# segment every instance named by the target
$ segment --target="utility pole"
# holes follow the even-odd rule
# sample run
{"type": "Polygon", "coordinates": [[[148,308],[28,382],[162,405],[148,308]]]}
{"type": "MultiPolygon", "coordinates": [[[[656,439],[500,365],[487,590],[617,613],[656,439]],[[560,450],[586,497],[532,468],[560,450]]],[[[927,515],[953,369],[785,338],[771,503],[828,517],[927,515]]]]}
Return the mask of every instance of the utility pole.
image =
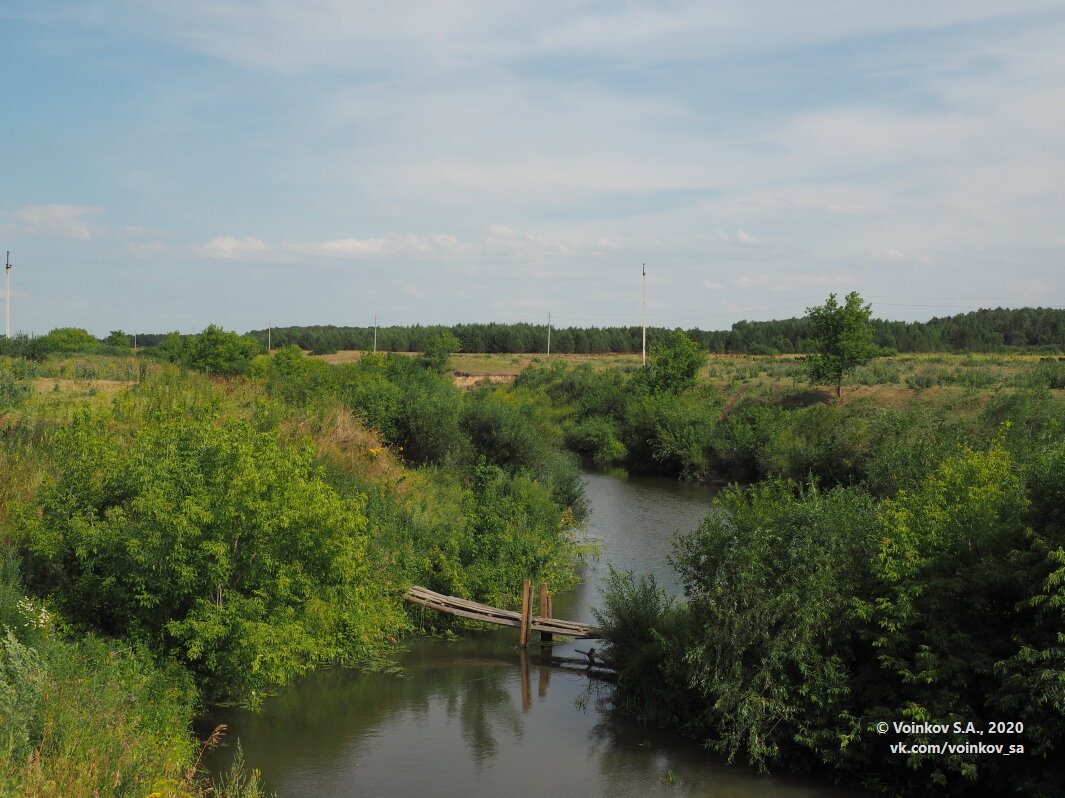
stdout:
{"type": "Polygon", "coordinates": [[[646,318],[647,296],[646,266],[644,262],[642,272],[643,289],[642,332],[642,365],[646,366],[646,318]]]}
{"type": "Polygon", "coordinates": [[[373,348],[373,352],[376,353],[377,349],[377,336],[378,318],[375,313],[374,320],[374,327],[373,348]]]}
{"type": "Polygon", "coordinates": [[[5,336],[9,339],[11,336],[10,309],[11,290],[10,285],[10,272],[11,268],[10,259],[10,252],[6,252],[5,281],[5,306],[6,310],[5,317],[5,336]]]}
{"type": "Polygon", "coordinates": [[[547,359],[551,358],[550,357],[551,347],[551,335],[552,327],[551,314],[549,311],[548,318],[547,341],[547,359]]]}
{"type": "Polygon", "coordinates": [[[272,350],[272,321],[268,321],[268,355],[272,350]]]}

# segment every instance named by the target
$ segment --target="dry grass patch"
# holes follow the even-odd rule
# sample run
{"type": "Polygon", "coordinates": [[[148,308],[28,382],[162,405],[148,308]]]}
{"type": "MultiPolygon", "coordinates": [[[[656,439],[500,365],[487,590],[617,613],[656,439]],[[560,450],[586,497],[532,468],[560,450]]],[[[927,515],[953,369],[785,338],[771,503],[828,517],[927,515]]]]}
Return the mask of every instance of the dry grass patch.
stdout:
{"type": "Polygon", "coordinates": [[[86,380],[59,378],[38,378],[33,381],[34,396],[56,394],[71,398],[85,398],[105,394],[112,394],[137,383],[126,380],[106,380],[98,379],[86,380]]]}
{"type": "Polygon", "coordinates": [[[399,483],[407,473],[402,463],[402,446],[394,451],[383,442],[379,433],[364,426],[360,419],[351,412],[339,406],[328,409],[318,416],[307,416],[297,421],[286,422],[283,429],[291,438],[310,437],[313,441],[320,459],[341,467],[363,482],[399,483]]]}

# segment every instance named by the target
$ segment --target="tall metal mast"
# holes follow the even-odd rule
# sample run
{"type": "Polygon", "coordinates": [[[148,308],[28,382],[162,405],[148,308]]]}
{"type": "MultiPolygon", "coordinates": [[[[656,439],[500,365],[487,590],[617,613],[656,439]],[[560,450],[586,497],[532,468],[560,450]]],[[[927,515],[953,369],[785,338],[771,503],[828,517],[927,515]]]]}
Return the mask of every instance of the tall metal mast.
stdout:
{"type": "Polygon", "coordinates": [[[642,365],[646,366],[646,320],[647,296],[646,265],[642,263],[643,295],[643,301],[642,324],[643,329],[642,338],[642,365]]]}

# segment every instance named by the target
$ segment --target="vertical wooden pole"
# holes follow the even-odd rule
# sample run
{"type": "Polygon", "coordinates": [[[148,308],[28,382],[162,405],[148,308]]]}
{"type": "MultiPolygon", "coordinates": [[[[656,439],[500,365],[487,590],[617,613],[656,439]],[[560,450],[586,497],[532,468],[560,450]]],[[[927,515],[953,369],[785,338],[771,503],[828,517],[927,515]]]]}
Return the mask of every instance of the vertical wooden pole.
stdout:
{"type": "Polygon", "coordinates": [[[531,580],[523,579],[522,599],[521,620],[519,642],[519,646],[523,649],[527,647],[531,619],[532,589],[531,580]]]}
{"type": "MultiPolygon", "coordinates": [[[[548,593],[548,589],[546,583],[540,583],[539,588],[539,613],[542,618],[551,618],[551,598],[548,593]]],[[[549,642],[553,641],[553,634],[549,632],[541,632],[540,638],[541,642],[549,642]]]]}

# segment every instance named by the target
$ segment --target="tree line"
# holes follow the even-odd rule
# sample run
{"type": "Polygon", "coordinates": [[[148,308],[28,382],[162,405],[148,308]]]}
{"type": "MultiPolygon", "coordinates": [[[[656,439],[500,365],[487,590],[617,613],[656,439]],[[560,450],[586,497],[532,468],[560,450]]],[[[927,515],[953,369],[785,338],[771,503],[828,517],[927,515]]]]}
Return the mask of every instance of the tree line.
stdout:
{"type": "MultiPolygon", "coordinates": [[[[257,342],[260,352],[292,345],[315,354],[330,354],[341,350],[425,352],[431,341],[446,333],[458,339],[463,353],[528,354],[547,352],[548,325],[521,322],[373,327],[323,325],[279,327],[249,331],[245,336],[257,342]]],[[[872,319],[873,342],[882,349],[904,353],[948,352],[955,351],[982,352],[1034,351],[1049,354],[1065,353],[1065,310],[1055,308],[982,309],[947,317],[935,317],[926,322],[907,322],[872,319]]],[[[705,351],[722,354],[774,355],[787,353],[807,354],[816,350],[816,337],[808,317],[766,321],[738,321],[728,330],[711,331],[694,328],[683,331],[705,351]]],[[[0,355],[40,360],[49,354],[75,351],[113,353],[135,346],[151,351],[163,347],[169,360],[189,336],[175,332],[130,334],[118,329],[99,340],[80,328],[58,328],[43,336],[0,336],[0,355]]],[[[615,327],[568,327],[551,329],[550,351],[565,354],[621,353],[632,354],[642,351],[643,331],[639,325],[615,327]]],[[[648,343],[668,341],[673,330],[662,327],[648,327],[648,343]]]]}
{"type": "MultiPolygon", "coordinates": [[[[996,308],[930,319],[926,322],[907,322],[872,319],[873,341],[879,347],[900,352],[939,352],[952,351],[997,352],[1036,349],[1051,353],[1065,352],[1065,310],[1053,308],[996,308]]],[[[376,349],[384,351],[424,351],[428,341],[447,331],[461,342],[463,353],[544,353],[547,348],[548,325],[523,323],[506,324],[498,323],[381,327],[376,330],[376,349]]],[[[738,321],[728,330],[711,331],[694,328],[683,331],[704,350],[714,353],[768,355],[784,353],[804,354],[815,350],[815,336],[808,317],[768,321],[738,321]]],[[[343,350],[373,350],[375,328],[324,325],[283,327],[246,333],[266,346],[268,335],[274,348],[293,344],[320,355],[343,350]]],[[[551,329],[551,351],[559,353],[640,353],[642,346],[642,327],[637,325],[617,327],[568,327],[551,329]]],[[[667,341],[673,330],[662,327],[648,327],[648,342],[667,341]]],[[[143,336],[144,345],[155,345],[153,336],[143,336]]]]}

